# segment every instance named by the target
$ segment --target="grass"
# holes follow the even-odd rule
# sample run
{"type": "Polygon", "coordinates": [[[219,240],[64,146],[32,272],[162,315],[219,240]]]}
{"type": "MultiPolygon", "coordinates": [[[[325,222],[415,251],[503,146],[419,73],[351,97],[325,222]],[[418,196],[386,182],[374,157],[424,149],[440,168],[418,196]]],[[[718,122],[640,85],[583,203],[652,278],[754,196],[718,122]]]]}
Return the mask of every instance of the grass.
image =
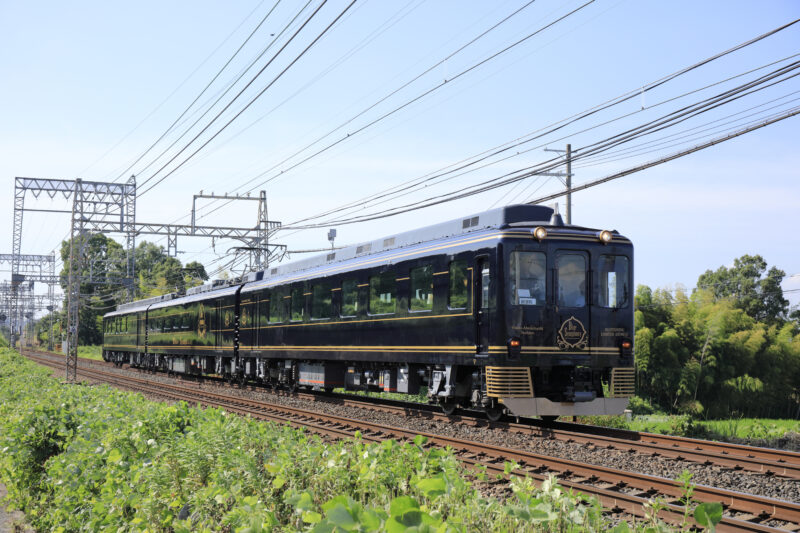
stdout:
{"type": "Polygon", "coordinates": [[[379,398],[385,399],[427,404],[428,403],[427,392],[427,387],[421,387],[419,393],[414,395],[398,393],[356,390],[349,390],[342,388],[337,388],[332,392],[343,394],[347,394],[364,397],[379,398]]]}
{"type": "Polygon", "coordinates": [[[800,420],[780,419],[737,418],[718,420],[703,420],[693,419],[685,415],[650,414],[635,416],[629,421],[622,416],[609,416],[579,417],[578,421],[582,423],[627,429],[634,431],[703,438],[722,441],[749,440],[775,440],[783,437],[788,433],[800,433],[800,420]]]}
{"type": "Polygon", "coordinates": [[[102,360],[102,346],[98,345],[90,345],[86,346],[78,346],[78,357],[95,360],[102,360]]]}

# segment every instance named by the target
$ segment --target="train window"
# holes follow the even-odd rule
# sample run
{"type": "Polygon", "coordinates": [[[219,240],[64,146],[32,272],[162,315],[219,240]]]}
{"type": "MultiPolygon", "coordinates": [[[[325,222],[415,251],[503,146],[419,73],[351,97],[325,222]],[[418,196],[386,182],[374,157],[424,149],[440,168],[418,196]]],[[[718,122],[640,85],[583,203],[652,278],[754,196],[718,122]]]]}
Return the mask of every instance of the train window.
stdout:
{"type": "Polygon", "coordinates": [[[328,319],[331,315],[331,305],[332,293],[328,284],[317,284],[312,287],[312,295],[311,318],[316,319],[328,319]]]}
{"type": "Polygon", "coordinates": [[[449,273],[449,286],[448,307],[451,309],[463,309],[467,307],[468,303],[468,286],[469,282],[467,276],[467,263],[464,259],[450,262],[449,273]]]}
{"type": "Polygon", "coordinates": [[[412,311],[431,311],[433,302],[433,268],[429,265],[412,269],[410,270],[410,286],[411,292],[409,302],[409,309],[412,311]]]}
{"type": "Polygon", "coordinates": [[[489,299],[490,277],[490,269],[488,264],[484,264],[481,269],[481,309],[489,309],[489,299]]]}
{"type": "Polygon", "coordinates": [[[302,321],[304,317],[305,298],[304,293],[304,289],[302,285],[292,287],[291,294],[291,321],[302,321]]]}
{"type": "Polygon", "coordinates": [[[509,301],[515,305],[544,305],[546,301],[546,257],[544,253],[538,252],[523,252],[515,251],[510,254],[509,263],[509,301]]]}
{"type": "Polygon", "coordinates": [[[629,273],[628,258],[624,256],[601,255],[599,262],[599,284],[598,305],[602,307],[611,308],[620,308],[628,306],[629,292],[629,273]]]}
{"type": "Polygon", "coordinates": [[[284,303],[285,291],[281,290],[275,290],[271,292],[270,300],[269,319],[269,323],[280,323],[283,321],[284,313],[284,303]]]}
{"type": "Polygon", "coordinates": [[[586,261],[584,255],[571,254],[559,255],[557,267],[558,273],[558,305],[565,307],[584,307],[586,304],[586,261]]]}
{"type": "Polygon", "coordinates": [[[270,299],[268,295],[265,293],[259,298],[259,304],[258,321],[254,323],[254,327],[260,327],[268,323],[269,319],[270,299]]]}
{"type": "Polygon", "coordinates": [[[371,314],[388,314],[395,313],[396,309],[396,281],[395,274],[391,272],[386,272],[369,278],[369,282],[370,296],[368,309],[371,314]]]}
{"type": "Polygon", "coordinates": [[[344,317],[356,316],[358,311],[358,282],[355,280],[346,280],[342,282],[341,291],[342,295],[341,316],[344,317]]]}

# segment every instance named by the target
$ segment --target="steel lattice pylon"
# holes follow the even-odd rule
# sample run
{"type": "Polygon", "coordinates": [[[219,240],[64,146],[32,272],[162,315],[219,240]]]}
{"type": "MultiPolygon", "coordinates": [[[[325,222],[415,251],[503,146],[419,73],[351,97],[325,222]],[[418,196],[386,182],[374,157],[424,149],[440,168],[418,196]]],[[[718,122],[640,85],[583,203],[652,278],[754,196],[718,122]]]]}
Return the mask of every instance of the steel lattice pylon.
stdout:
{"type": "Polygon", "coordinates": [[[67,295],[67,334],[66,379],[73,382],[76,378],[79,323],[81,274],[83,269],[84,250],[88,240],[87,225],[92,226],[97,225],[106,226],[108,230],[126,234],[127,281],[129,279],[129,291],[133,297],[133,286],[135,242],[135,204],[136,186],[134,177],[124,184],[84,181],[77,178],[73,183],[70,250],[69,255],[69,269],[67,295]]]}
{"type": "MultiPolygon", "coordinates": [[[[44,283],[48,285],[48,296],[51,308],[55,308],[55,296],[54,287],[59,283],[59,279],[55,274],[55,255],[13,254],[0,254],[0,264],[9,263],[12,267],[12,280],[7,297],[10,305],[7,311],[10,321],[13,347],[18,338],[24,320],[25,306],[20,304],[23,299],[23,295],[19,293],[19,288],[23,282],[44,283]]],[[[48,343],[48,349],[52,350],[52,337],[48,343]]]]}
{"type": "MultiPolygon", "coordinates": [[[[25,257],[21,253],[22,224],[26,193],[30,192],[36,198],[43,192],[52,199],[59,195],[72,200],[71,209],[27,209],[55,213],[67,213],[71,214],[67,302],[67,339],[66,376],[68,380],[76,379],[81,283],[95,281],[83,275],[86,244],[93,233],[121,233],[125,235],[126,247],[126,278],[113,280],[105,279],[104,283],[119,283],[127,287],[130,299],[134,298],[135,254],[135,239],[137,234],[163,235],[168,237],[168,253],[177,253],[177,236],[207,237],[239,240],[247,245],[253,260],[250,268],[265,269],[273,256],[286,251],[285,245],[268,244],[269,235],[280,228],[280,223],[267,220],[266,193],[262,190],[258,198],[199,195],[194,197],[257,200],[259,204],[256,227],[195,226],[195,212],[193,204],[191,225],[141,223],[136,221],[136,183],[133,175],[127,183],[113,183],[88,181],[28,178],[15,178],[14,249],[11,258],[12,266],[11,305],[16,311],[20,304],[15,288],[24,279],[30,278],[21,274],[25,257]]],[[[42,273],[29,279],[51,283],[59,283],[53,269],[49,276],[42,273]]]]}

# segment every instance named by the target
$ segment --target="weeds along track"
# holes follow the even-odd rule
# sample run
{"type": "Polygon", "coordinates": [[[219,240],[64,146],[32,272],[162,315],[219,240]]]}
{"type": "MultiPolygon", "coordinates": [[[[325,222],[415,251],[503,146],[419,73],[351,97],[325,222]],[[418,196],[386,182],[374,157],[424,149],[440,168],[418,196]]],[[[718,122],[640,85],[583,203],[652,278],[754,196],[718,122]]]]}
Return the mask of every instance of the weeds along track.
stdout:
{"type": "MultiPolygon", "coordinates": [[[[693,462],[706,465],[713,465],[732,470],[758,473],[800,480],[800,452],[734,444],[683,437],[639,432],[564,422],[547,422],[536,419],[524,419],[519,422],[508,420],[490,422],[481,413],[466,411],[449,416],[445,415],[435,406],[417,403],[385,399],[362,397],[349,394],[335,394],[319,392],[297,392],[293,393],[276,391],[274,393],[315,402],[323,402],[346,406],[351,406],[410,417],[417,417],[514,432],[542,438],[589,445],[595,447],[693,462]]],[[[112,364],[93,360],[93,364],[105,365],[112,369],[112,364]]],[[[227,386],[222,380],[211,381],[227,386]]],[[[194,381],[189,377],[184,383],[194,381]]]]}
{"type": "MultiPolygon", "coordinates": [[[[613,511],[643,517],[645,502],[658,495],[666,502],[659,515],[668,522],[681,523],[685,511],[680,504],[683,488],[681,483],[665,478],[583,463],[521,450],[395,427],[296,408],[204,390],[186,383],[155,383],[141,377],[133,377],[110,371],[92,369],[81,363],[79,370],[80,376],[169,400],[222,408],[228,411],[261,419],[301,426],[330,438],[351,438],[357,430],[365,440],[378,441],[386,439],[412,439],[419,434],[425,436],[431,445],[451,447],[468,467],[494,475],[527,475],[539,481],[546,479],[548,475],[555,474],[564,487],[597,497],[604,506],[613,511]],[[508,470],[506,465],[508,461],[518,464],[516,468],[508,470]]],[[[730,490],[700,485],[695,487],[694,499],[704,502],[722,502],[726,513],[717,529],[721,531],[800,531],[800,504],[782,500],[741,493],[730,490]]],[[[25,353],[39,363],[61,369],[62,361],[51,356],[25,353]]]]}

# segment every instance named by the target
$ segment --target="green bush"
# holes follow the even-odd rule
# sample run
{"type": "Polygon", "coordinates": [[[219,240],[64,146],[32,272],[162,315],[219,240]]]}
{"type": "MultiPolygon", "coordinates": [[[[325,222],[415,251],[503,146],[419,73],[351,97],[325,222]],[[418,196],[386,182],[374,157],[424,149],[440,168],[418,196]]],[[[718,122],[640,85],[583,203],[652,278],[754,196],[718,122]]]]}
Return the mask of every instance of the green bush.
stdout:
{"type": "Polygon", "coordinates": [[[628,409],[631,410],[633,415],[650,415],[656,413],[656,409],[654,408],[649,400],[642,398],[638,396],[634,396],[630,398],[628,409]]]}

